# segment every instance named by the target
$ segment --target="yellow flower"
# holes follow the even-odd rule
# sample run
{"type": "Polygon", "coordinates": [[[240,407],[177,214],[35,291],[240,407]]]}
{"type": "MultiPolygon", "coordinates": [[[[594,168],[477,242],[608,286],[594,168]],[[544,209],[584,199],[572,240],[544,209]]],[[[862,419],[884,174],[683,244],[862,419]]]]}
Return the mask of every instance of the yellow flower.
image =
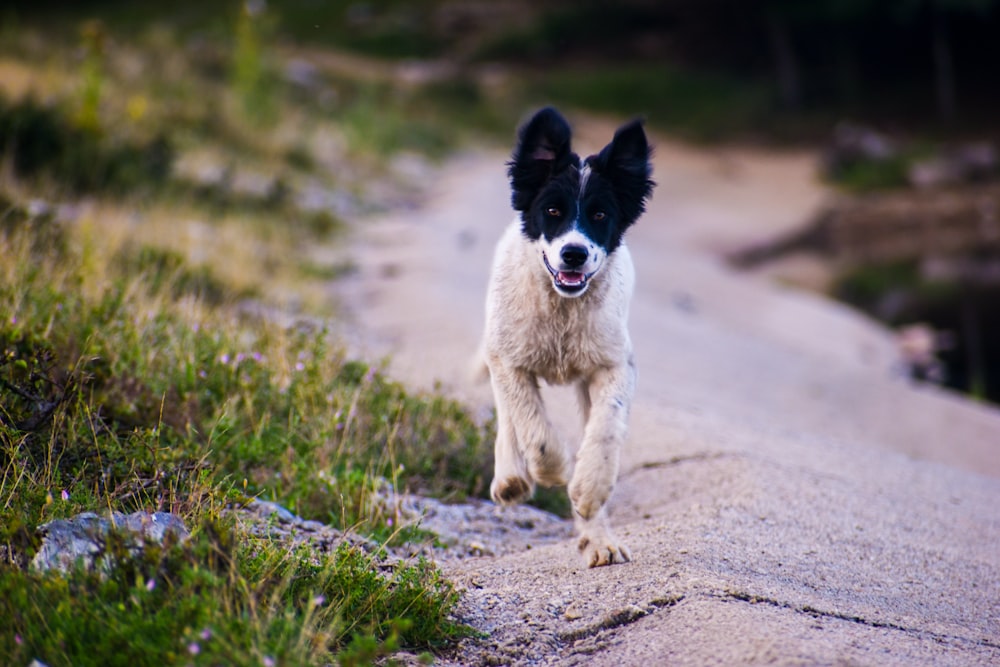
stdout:
{"type": "Polygon", "coordinates": [[[133,122],[137,122],[144,118],[148,111],[149,105],[148,99],[142,95],[132,95],[127,102],[126,111],[128,116],[133,122]]]}

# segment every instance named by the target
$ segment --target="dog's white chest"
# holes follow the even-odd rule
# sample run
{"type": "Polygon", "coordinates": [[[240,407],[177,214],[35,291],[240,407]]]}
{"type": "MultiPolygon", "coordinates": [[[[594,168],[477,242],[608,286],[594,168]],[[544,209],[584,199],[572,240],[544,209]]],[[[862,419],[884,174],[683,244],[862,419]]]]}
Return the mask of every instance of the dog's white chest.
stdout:
{"type": "Polygon", "coordinates": [[[595,322],[595,313],[587,312],[580,301],[567,302],[559,296],[555,298],[562,302],[546,317],[536,317],[528,329],[535,344],[524,346],[520,359],[523,368],[552,384],[566,384],[588,376],[597,368],[617,365],[624,352],[622,338],[625,334],[623,327],[618,327],[608,322],[595,322]]]}
{"type": "Polygon", "coordinates": [[[523,370],[552,384],[565,384],[589,377],[598,369],[621,366],[626,363],[631,353],[631,346],[626,327],[628,304],[634,279],[628,250],[622,247],[604,273],[586,294],[578,298],[566,298],[557,294],[526,243],[516,234],[507,234],[500,244],[493,270],[487,307],[486,356],[508,367],[523,370]]]}

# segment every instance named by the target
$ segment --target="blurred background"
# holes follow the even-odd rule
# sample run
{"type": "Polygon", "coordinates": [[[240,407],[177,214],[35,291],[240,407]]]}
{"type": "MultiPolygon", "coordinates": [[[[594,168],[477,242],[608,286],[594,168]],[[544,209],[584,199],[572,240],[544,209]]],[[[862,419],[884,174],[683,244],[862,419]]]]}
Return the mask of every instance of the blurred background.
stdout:
{"type": "Polygon", "coordinates": [[[317,257],[304,262],[291,250],[337,234],[350,218],[387,207],[414,204],[426,167],[469,145],[505,146],[526,110],[543,103],[612,116],[643,114],[655,130],[697,144],[746,143],[772,148],[805,147],[817,150],[817,171],[839,194],[817,219],[802,221],[802,232],[731,252],[733,265],[749,270],[782,265],[791,256],[809,254],[824,266],[820,277],[777,272],[786,280],[834,295],[897,328],[914,375],[985,399],[1000,400],[1000,192],[997,141],[1000,0],[778,0],[470,1],[424,0],[365,2],[297,0],[143,3],[107,0],[9,0],[0,11],[0,146],[4,168],[2,198],[44,208],[59,203],[62,216],[78,215],[80,202],[114,199],[145,208],[144,242],[199,262],[219,252],[201,289],[246,295],[308,312],[323,299],[301,286],[351,271],[350,262],[317,257]],[[200,226],[153,225],[157,210],[176,205],[199,211],[200,226]]]}

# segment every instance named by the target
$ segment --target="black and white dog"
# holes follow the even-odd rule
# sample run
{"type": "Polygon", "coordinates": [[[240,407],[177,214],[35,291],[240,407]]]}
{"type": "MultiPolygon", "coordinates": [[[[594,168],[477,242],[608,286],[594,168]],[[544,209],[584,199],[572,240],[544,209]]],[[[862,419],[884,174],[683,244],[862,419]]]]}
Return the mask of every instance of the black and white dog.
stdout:
{"type": "Polygon", "coordinates": [[[623,236],[644,210],[652,190],[650,149],[640,120],[623,125],[600,153],[582,160],[570,150],[571,127],[556,109],[546,108],[536,113],[521,129],[509,170],[513,208],[520,213],[497,244],[488,291],[483,352],[496,401],[497,433],[492,498],[499,503],[515,503],[531,497],[536,483],[547,486],[568,484],[580,536],[579,548],[589,567],[631,560],[628,549],[609,531],[605,506],[617,480],[620,450],[625,440],[636,373],[627,320],[635,273],[623,236]],[[573,462],[548,421],[539,391],[539,378],[551,384],[575,384],[585,424],[583,439],[573,462]]]}

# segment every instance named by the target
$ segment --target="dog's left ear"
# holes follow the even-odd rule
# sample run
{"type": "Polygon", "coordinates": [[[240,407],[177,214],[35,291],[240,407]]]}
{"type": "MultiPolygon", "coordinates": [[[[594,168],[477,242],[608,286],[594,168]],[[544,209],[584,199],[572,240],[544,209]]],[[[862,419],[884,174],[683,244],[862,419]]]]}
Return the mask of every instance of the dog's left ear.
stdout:
{"type": "Polygon", "coordinates": [[[555,108],[547,107],[537,112],[519,131],[518,143],[507,167],[512,189],[512,204],[514,209],[522,212],[528,209],[543,186],[557,173],[577,159],[571,151],[571,129],[564,117],[555,108]]]}
{"type": "Polygon", "coordinates": [[[628,123],[617,130],[611,142],[590,162],[592,169],[607,179],[611,184],[619,200],[626,224],[631,224],[644,212],[646,199],[650,197],[655,183],[650,178],[652,171],[651,161],[652,149],[647,140],[641,118],[628,123]]]}

